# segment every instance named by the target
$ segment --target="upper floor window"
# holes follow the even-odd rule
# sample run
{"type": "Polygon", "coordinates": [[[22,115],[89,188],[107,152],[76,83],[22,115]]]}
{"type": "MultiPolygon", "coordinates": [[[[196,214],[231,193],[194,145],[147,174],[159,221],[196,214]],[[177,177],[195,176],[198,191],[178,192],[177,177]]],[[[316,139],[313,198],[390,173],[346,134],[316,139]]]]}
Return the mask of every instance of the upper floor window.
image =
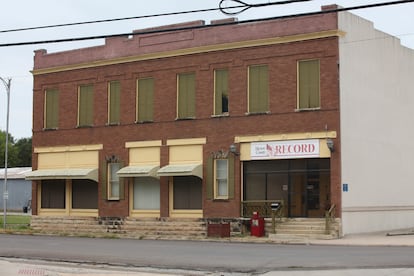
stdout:
{"type": "Polygon", "coordinates": [[[154,78],[147,78],[143,79],[137,79],[137,94],[136,113],[136,122],[149,122],[153,121],[153,106],[154,98],[153,100],[154,94],[154,78]]]}
{"type": "Polygon", "coordinates": [[[119,124],[120,122],[120,108],[121,90],[121,86],[119,81],[111,81],[108,85],[108,124],[119,124]]]}
{"type": "Polygon", "coordinates": [[[54,129],[58,128],[59,116],[59,91],[56,89],[47,89],[45,92],[45,99],[44,120],[44,128],[47,129],[54,129]]]}
{"type": "Polygon", "coordinates": [[[317,59],[313,60],[308,60],[298,61],[298,109],[311,109],[320,107],[320,61],[317,59]]]}
{"type": "Polygon", "coordinates": [[[195,73],[181,73],[183,74],[178,74],[177,79],[177,87],[178,91],[177,100],[177,119],[190,119],[195,118],[195,73]]]}
{"type": "Polygon", "coordinates": [[[93,85],[81,85],[80,87],[79,85],[78,96],[78,126],[92,126],[93,124],[93,85]]]}
{"type": "Polygon", "coordinates": [[[248,67],[248,113],[264,113],[269,111],[269,90],[268,65],[253,65],[248,67]]]}
{"type": "Polygon", "coordinates": [[[214,70],[214,115],[218,115],[227,114],[229,110],[228,108],[229,103],[228,101],[229,97],[228,92],[228,71],[229,70],[225,69],[214,70]]]}

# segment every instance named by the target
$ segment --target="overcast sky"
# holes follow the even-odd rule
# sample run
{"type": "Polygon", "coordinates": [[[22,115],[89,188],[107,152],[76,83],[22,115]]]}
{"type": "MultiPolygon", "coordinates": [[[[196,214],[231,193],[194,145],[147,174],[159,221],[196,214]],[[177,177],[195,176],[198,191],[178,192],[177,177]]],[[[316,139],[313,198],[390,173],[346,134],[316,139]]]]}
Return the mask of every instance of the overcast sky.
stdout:
{"type": "MultiPolygon", "coordinates": [[[[3,6],[0,20],[0,44],[31,41],[40,41],[54,39],[122,33],[127,33],[133,30],[200,19],[205,20],[207,25],[212,20],[220,19],[228,17],[218,11],[195,13],[183,15],[129,20],[77,26],[15,32],[1,32],[5,30],[68,23],[159,14],[183,11],[218,8],[220,0],[155,0],[151,1],[133,0],[112,1],[108,0],[40,0],[36,1],[20,0],[12,0],[3,6]]],[[[7,78],[12,77],[9,132],[16,139],[31,137],[32,133],[32,76],[30,72],[33,67],[33,51],[37,49],[46,49],[49,53],[103,44],[103,40],[33,45],[23,46],[0,47],[0,77],[7,78]]],[[[351,11],[373,22],[376,28],[400,38],[402,44],[407,47],[414,48],[414,3],[407,3],[398,5],[351,11]]],[[[385,2],[390,2],[386,0],[345,1],[341,0],[316,0],[312,1],[281,6],[270,6],[259,8],[252,8],[236,16],[238,20],[255,19],[315,11],[319,11],[322,5],[337,4],[346,7],[385,2]]],[[[6,96],[5,89],[0,83],[0,129],[4,131],[6,127],[6,96]]],[[[278,0],[242,0],[248,4],[276,2],[278,0]]],[[[229,0],[227,4],[232,5],[236,4],[229,0]]]]}

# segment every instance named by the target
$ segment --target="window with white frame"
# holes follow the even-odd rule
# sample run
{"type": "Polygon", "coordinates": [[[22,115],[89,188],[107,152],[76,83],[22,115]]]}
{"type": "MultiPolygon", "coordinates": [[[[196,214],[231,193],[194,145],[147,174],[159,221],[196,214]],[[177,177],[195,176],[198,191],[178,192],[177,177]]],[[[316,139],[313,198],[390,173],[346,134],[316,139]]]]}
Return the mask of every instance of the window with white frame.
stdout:
{"type": "Polygon", "coordinates": [[[108,168],[107,175],[108,196],[109,201],[110,200],[119,200],[120,198],[120,183],[119,178],[117,174],[117,171],[121,169],[121,164],[119,163],[107,163],[107,170],[108,168]]]}
{"type": "Polygon", "coordinates": [[[215,159],[214,165],[215,171],[215,183],[214,187],[215,193],[215,198],[228,198],[228,192],[229,188],[228,183],[228,159],[215,159]]]}

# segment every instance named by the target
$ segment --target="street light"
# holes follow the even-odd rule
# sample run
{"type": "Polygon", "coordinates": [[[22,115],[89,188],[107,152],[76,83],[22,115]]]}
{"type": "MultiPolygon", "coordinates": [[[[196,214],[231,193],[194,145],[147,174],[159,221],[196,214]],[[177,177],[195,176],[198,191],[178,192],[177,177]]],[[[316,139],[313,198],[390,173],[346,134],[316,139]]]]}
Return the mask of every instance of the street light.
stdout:
{"type": "Polygon", "coordinates": [[[8,195],[7,188],[7,179],[8,157],[8,147],[9,125],[9,112],[10,100],[10,96],[11,78],[3,79],[5,78],[0,77],[1,82],[2,82],[6,89],[7,97],[7,104],[6,127],[6,131],[5,152],[5,166],[4,175],[3,196],[3,210],[4,208],[3,215],[4,215],[3,220],[3,228],[6,229],[7,204],[8,195]]]}

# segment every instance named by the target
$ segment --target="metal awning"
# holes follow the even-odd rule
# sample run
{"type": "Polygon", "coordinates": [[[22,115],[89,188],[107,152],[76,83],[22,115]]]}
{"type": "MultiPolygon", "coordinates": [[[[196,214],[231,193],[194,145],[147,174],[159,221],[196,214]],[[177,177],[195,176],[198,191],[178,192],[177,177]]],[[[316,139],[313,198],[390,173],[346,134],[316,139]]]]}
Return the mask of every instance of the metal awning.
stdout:
{"type": "Polygon", "coordinates": [[[60,179],[89,179],[98,182],[98,168],[65,168],[63,169],[42,169],[29,172],[25,174],[25,180],[37,180],[60,179]]]}
{"type": "Polygon", "coordinates": [[[159,166],[153,165],[144,165],[140,166],[128,166],[123,168],[116,172],[119,177],[157,177],[157,172],[159,168],[159,166]]]}
{"type": "Polygon", "coordinates": [[[203,168],[202,164],[178,164],[176,165],[169,165],[165,166],[158,170],[157,175],[160,176],[196,176],[200,178],[203,178],[203,171],[202,173],[203,168]]]}

